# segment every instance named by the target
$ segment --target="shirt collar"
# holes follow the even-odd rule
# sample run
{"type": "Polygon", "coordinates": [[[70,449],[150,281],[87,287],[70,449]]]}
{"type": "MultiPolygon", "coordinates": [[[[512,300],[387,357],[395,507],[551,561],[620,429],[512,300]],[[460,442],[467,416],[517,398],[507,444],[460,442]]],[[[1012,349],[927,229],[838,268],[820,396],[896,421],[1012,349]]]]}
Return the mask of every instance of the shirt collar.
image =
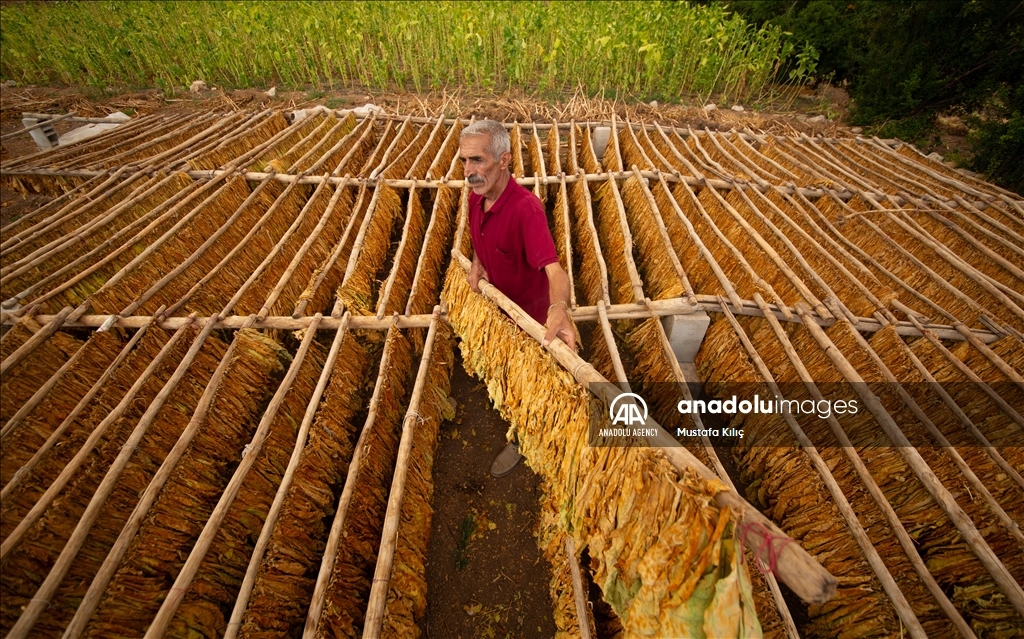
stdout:
{"type": "MultiPolygon", "coordinates": [[[[489,211],[484,211],[484,215],[498,214],[509,199],[510,200],[518,184],[515,180],[515,178],[510,175],[509,181],[501,194],[489,211]]],[[[485,203],[485,197],[481,195],[479,207],[483,210],[485,203]]]]}

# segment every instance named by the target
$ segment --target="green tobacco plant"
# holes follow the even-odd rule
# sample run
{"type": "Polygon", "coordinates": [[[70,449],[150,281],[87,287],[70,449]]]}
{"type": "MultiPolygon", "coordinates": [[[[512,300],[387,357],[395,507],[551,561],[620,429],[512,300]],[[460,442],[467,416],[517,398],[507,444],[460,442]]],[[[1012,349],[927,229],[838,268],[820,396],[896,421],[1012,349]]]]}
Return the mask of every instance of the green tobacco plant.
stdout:
{"type": "Polygon", "coordinates": [[[689,95],[720,95],[722,100],[742,100],[760,94],[771,81],[790,79],[779,75],[795,55],[799,81],[814,73],[805,49],[799,50],[780,27],[756,27],[719,6],[690,5],[684,2],[574,2],[394,2],[365,3],[192,1],[18,3],[0,7],[3,23],[0,74],[21,83],[93,84],[97,86],[160,87],[167,92],[180,91],[199,78],[214,86],[295,88],[359,84],[371,88],[410,88],[419,91],[465,85],[487,90],[516,89],[531,93],[570,91],[581,85],[588,94],[635,95],[671,99],[689,95]]]}

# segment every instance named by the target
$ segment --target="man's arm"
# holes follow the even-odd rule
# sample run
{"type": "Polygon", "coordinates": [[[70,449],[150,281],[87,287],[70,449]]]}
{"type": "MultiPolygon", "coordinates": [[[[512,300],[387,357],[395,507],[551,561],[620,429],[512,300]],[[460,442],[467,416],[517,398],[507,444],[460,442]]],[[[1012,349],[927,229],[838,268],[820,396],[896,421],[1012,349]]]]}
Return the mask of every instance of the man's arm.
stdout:
{"type": "Polygon", "coordinates": [[[556,336],[571,348],[576,350],[576,333],[568,312],[570,295],[568,275],[557,261],[544,267],[548,278],[550,305],[548,310],[546,326],[547,330],[542,345],[546,347],[556,336]]]}
{"type": "Polygon", "coordinates": [[[467,275],[467,280],[473,292],[480,293],[479,284],[480,278],[489,279],[485,270],[474,250],[474,253],[471,266],[467,275]]]}

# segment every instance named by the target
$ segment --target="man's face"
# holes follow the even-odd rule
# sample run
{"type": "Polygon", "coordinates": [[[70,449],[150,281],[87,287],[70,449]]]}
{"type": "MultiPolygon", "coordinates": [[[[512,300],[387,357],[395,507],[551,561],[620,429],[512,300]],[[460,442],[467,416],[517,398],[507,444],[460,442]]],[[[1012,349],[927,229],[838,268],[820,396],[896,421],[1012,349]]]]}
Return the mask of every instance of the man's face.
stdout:
{"type": "Polygon", "coordinates": [[[484,134],[467,137],[461,140],[459,157],[463,164],[465,177],[476,194],[488,197],[500,195],[492,192],[500,182],[503,174],[508,173],[508,166],[511,156],[508,152],[503,153],[496,161],[486,149],[490,142],[490,135],[484,134]]]}

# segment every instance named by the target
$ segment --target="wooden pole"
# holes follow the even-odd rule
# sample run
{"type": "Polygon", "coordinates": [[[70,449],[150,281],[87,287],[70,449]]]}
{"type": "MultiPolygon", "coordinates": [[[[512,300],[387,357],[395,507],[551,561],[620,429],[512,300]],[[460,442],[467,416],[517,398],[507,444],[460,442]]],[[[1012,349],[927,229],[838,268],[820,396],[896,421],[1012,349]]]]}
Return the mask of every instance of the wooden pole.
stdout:
{"type": "MultiPolygon", "coordinates": [[[[879,580],[902,621],[915,633],[924,633],[919,622],[882,560],[830,470],[810,440],[791,414],[786,412],[783,417],[803,449],[807,453],[844,517],[851,533],[879,580]]],[[[967,624],[931,575],[902,523],[836,418],[830,414],[827,422],[855,471],[890,525],[913,568],[941,608],[965,638],[974,637],[973,629],[967,624]]],[[[782,326],[772,317],[768,317],[768,322],[810,395],[817,402],[824,398],[782,326]]],[[[734,329],[752,357],[775,395],[782,396],[764,362],[743,330],[732,318],[734,329]]],[[[764,305],[764,301],[758,293],[754,300],[760,305],[764,305]]]]}
{"type": "MultiPolygon", "coordinates": [[[[864,380],[818,325],[812,321],[806,321],[806,325],[827,356],[846,379],[853,384],[855,390],[882,429],[889,437],[903,458],[938,505],[947,515],[964,540],[987,570],[1015,610],[1024,616],[1024,591],[1009,573],[1005,566],[995,554],[947,489],[938,480],[918,451],[912,445],[878,399],[868,388],[864,380]]],[[[807,312],[802,305],[797,305],[797,312],[803,316],[807,312]]]]}
{"type": "MultiPolygon", "coordinates": [[[[241,460],[180,571],[145,635],[145,639],[159,639],[163,636],[197,573],[243,483],[261,450],[269,434],[270,427],[294,382],[316,334],[315,328],[305,335],[284,379],[279,386],[264,414],[251,441],[244,449],[241,460]]],[[[314,315],[313,324],[319,323],[320,317],[314,315]]]]}
{"type": "Polygon", "coordinates": [[[101,511],[137,447],[169,397],[188,371],[213,328],[215,316],[205,323],[205,325],[171,376],[148,407],[101,481],[55,563],[8,635],[8,639],[25,639],[38,620],[49,607],[51,600],[78,554],[101,511]]]}
{"type": "MultiPolygon", "coordinates": [[[[66,114],[59,115],[40,121],[33,125],[27,126],[17,131],[0,136],[0,141],[11,139],[20,135],[30,132],[58,121],[65,120],[73,116],[77,115],[77,111],[72,111],[66,114]]],[[[24,113],[22,117],[26,117],[24,113]]]]}
{"type": "Polygon", "coordinates": [[[441,307],[435,306],[425,340],[424,346],[408,409],[404,419],[394,473],[389,496],[373,578],[363,625],[363,639],[376,639],[380,637],[401,521],[401,513],[411,458],[415,431],[421,418],[419,412],[430,366],[434,358],[433,349],[441,307]]]}
{"type": "Polygon", "coordinates": [[[958,369],[974,383],[978,385],[993,401],[1001,407],[1006,414],[1022,428],[1024,428],[1024,419],[1019,412],[997,393],[978,375],[962,361],[950,352],[939,340],[933,332],[920,325],[915,313],[896,299],[891,303],[894,308],[904,313],[928,341],[946,356],[947,360],[954,364],[958,369]]]}
{"type": "MultiPolygon", "coordinates": [[[[9,482],[5,485],[0,493],[0,500],[6,500],[10,494],[35,467],[47,452],[53,447],[91,401],[107,382],[156,319],[150,317],[151,323],[142,326],[122,349],[116,357],[62,422],[49,436],[44,444],[38,448],[34,454],[14,475],[9,482]]],[[[5,438],[11,431],[5,424],[3,434],[5,438]]]]}
{"type": "Polygon", "coordinates": [[[6,560],[10,552],[17,546],[28,531],[39,519],[60,493],[96,446],[109,427],[125,413],[142,387],[160,366],[173,349],[176,343],[184,336],[187,327],[196,319],[192,315],[189,322],[181,326],[162,348],[114,409],[97,425],[71,461],[66,465],[57,478],[47,489],[32,508],[3,542],[0,546],[0,561],[6,560]]]}
{"type": "Polygon", "coordinates": [[[565,547],[570,568],[574,599],[581,639],[592,639],[592,634],[588,614],[586,589],[583,584],[580,566],[576,554],[574,542],[570,535],[566,535],[565,547]]]}
{"type": "Polygon", "coordinates": [[[327,588],[332,576],[338,548],[341,542],[342,533],[366,446],[366,440],[375,423],[379,403],[390,361],[390,351],[385,349],[380,364],[366,420],[353,449],[353,454],[349,464],[345,482],[331,526],[307,615],[302,635],[303,639],[314,639],[318,628],[325,601],[327,588]]]}
{"type": "MultiPolygon", "coordinates": [[[[819,603],[827,601],[835,595],[837,582],[798,543],[785,543],[776,558],[760,557],[767,566],[771,559],[776,559],[776,575],[806,602],[819,603]]],[[[582,359],[559,339],[550,341],[546,349],[579,382],[585,385],[609,406],[615,397],[609,389],[613,386],[588,363],[582,359]]],[[[706,481],[719,481],[718,476],[658,426],[659,435],[648,439],[651,446],[661,449],[661,453],[679,470],[689,469],[706,481]]],[[[787,535],[734,491],[726,490],[716,494],[714,501],[720,507],[728,507],[737,512],[744,522],[765,526],[774,538],[789,539],[787,535]]],[[[481,292],[510,315],[525,332],[539,342],[543,340],[546,329],[523,311],[490,283],[482,280],[481,292]]],[[[468,270],[469,260],[453,251],[453,256],[464,270],[468,270]]]]}
{"type": "MultiPolygon", "coordinates": [[[[34,283],[26,289],[10,298],[6,303],[14,303],[26,299],[32,294],[71,272],[76,268],[100,255],[104,257],[69,279],[31,301],[32,305],[39,305],[73,286],[115,259],[134,245],[171,216],[174,212],[166,210],[178,205],[183,200],[189,200],[204,183],[196,181],[192,183],[137,219],[131,222],[86,253],[34,283]],[[127,242],[118,245],[117,242],[141,225],[147,225],[127,242]],[[110,246],[118,246],[113,251],[106,253],[110,246]]],[[[45,263],[49,256],[40,259],[45,263]]]]}
{"type": "MultiPolygon", "coordinates": [[[[320,405],[320,400],[328,384],[344,339],[347,335],[348,326],[351,315],[346,312],[337,330],[316,387],[309,401],[297,434],[291,457],[257,540],[225,631],[224,639],[235,639],[240,631],[244,615],[266,550],[294,479],[294,475],[304,455],[309,431],[320,405]]],[[[313,317],[317,319],[323,317],[318,313],[313,317]]]]}
{"type": "MultiPolygon", "coordinates": [[[[188,424],[152,479],[92,581],[62,639],[79,639],[98,606],[108,586],[137,532],[157,497],[186,451],[199,428],[204,422],[215,396],[219,392],[228,367],[233,360],[238,341],[236,335],[227,348],[204,391],[188,424]]],[[[211,319],[207,325],[215,323],[211,319]]]]}
{"type": "Polygon", "coordinates": [[[0,363],[0,376],[5,374],[19,364],[63,325],[71,311],[71,307],[64,307],[57,315],[50,319],[40,329],[0,363]]]}

